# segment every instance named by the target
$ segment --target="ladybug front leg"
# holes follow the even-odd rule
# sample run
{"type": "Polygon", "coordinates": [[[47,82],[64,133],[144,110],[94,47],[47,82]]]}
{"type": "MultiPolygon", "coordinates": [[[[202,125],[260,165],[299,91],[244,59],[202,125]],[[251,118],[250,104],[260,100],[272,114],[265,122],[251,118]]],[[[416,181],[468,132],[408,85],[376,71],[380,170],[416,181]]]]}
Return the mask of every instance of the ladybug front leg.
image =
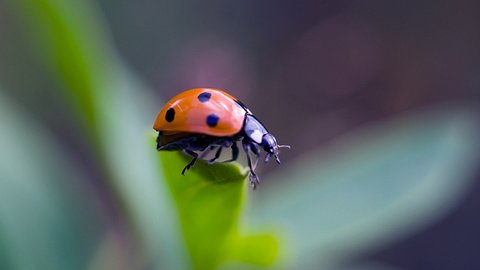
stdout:
{"type": "Polygon", "coordinates": [[[245,141],[242,141],[243,148],[246,154],[247,158],[248,165],[250,170],[249,179],[250,184],[253,189],[257,188],[256,187],[259,183],[259,179],[255,172],[254,173],[254,168],[252,165],[252,163],[250,155],[250,150],[251,150],[250,146],[250,142],[243,140],[245,141]]]}
{"type": "Polygon", "coordinates": [[[232,153],[232,158],[228,160],[222,162],[232,162],[237,160],[239,155],[239,149],[236,142],[235,142],[231,145],[232,153]]]}
{"type": "Polygon", "coordinates": [[[258,163],[260,156],[260,149],[257,144],[253,143],[249,143],[250,148],[253,153],[254,153],[256,157],[255,161],[253,165],[254,170],[255,169],[258,163]]]}
{"type": "Polygon", "coordinates": [[[185,149],[184,152],[185,153],[193,157],[193,159],[186,165],[182,171],[182,175],[185,175],[185,171],[188,170],[192,167],[193,167],[195,163],[198,158],[198,154],[195,152],[188,149],[185,149]]]}

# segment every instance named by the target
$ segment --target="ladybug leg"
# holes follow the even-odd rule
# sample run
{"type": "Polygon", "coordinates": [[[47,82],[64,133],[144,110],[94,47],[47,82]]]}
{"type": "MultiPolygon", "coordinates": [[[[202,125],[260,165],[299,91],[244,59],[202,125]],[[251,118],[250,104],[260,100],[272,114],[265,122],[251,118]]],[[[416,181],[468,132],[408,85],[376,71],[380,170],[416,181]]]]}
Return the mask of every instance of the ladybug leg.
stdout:
{"type": "Polygon", "coordinates": [[[185,149],[184,152],[189,155],[193,157],[193,159],[186,165],[182,171],[182,175],[185,175],[185,171],[190,169],[190,168],[194,166],[195,163],[198,158],[198,154],[195,152],[188,149],[185,149]]]}
{"type": "Polygon", "coordinates": [[[212,159],[208,160],[208,162],[206,163],[210,164],[214,162],[220,157],[222,150],[223,147],[221,145],[217,150],[214,157],[212,159]]]}
{"type": "Polygon", "coordinates": [[[231,145],[232,153],[232,158],[228,160],[222,162],[232,162],[237,160],[239,155],[239,149],[236,143],[235,142],[231,145]]]}
{"type": "Polygon", "coordinates": [[[211,151],[215,149],[215,146],[211,146],[205,150],[200,154],[199,159],[204,159],[211,151]]]}
{"type": "Polygon", "coordinates": [[[250,143],[249,146],[250,146],[250,150],[255,154],[255,161],[253,167],[255,169],[258,163],[260,156],[260,149],[257,144],[253,143],[250,143]]]}
{"type": "Polygon", "coordinates": [[[256,187],[259,183],[259,179],[257,175],[255,174],[250,155],[250,143],[246,141],[242,141],[243,148],[246,154],[247,158],[248,165],[250,170],[249,179],[250,186],[254,189],[256,188],[256,187]]]}

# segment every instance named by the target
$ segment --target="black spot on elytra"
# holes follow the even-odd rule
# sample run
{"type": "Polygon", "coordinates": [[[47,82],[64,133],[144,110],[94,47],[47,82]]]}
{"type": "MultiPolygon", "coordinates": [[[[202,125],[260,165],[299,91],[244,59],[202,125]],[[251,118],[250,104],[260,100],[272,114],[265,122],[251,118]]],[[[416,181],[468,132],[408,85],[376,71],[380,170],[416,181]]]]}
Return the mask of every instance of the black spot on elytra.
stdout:
{"type": "Polygon", "coordinates": [[[219,118],[218,116],[214,114],[210,114],[210,116],[209,114],[206,120],[207,125],[211,127],[215,127],[218,124],[219,118]]]}
{"type": "Polygon", "coordinates": [[[211,93],[207,92],[204,92],[198,95],[198,100],[203,103],[209,101],[210,97],[211,97],[211,93]]]}
{"type": "Polygon", "coordinates": [[[168,122],[172,122],[174,120],[175,116],[175,112],[174,108],[169,108],[166,113],[165,116],[165,120],[168,122]]]}

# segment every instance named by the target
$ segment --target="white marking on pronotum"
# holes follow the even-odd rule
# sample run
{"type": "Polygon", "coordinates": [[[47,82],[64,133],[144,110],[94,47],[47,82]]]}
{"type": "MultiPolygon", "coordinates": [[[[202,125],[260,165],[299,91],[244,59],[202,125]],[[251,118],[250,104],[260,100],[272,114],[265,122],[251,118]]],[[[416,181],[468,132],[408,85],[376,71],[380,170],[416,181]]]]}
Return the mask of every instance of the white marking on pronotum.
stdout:
{"type": "Polygon", "coordinates": [[[250,136],[256,143],[260,144],[262,141],[263,134],[262,133],[260,130],[254,130],[251,134],[250,136]]]}

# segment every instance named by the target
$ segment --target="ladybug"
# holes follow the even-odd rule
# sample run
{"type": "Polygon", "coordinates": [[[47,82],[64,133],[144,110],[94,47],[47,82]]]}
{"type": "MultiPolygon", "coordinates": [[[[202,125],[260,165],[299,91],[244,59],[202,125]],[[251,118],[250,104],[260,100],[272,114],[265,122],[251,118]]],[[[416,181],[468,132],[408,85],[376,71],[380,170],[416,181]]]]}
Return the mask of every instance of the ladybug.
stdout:
{"type": "Polygon", "coordinates": [[[211,88],[196,88],[182,92],[171,99],[157,115],[153,128],[158,131],[157,144],[157,150],[164,150],[171,151],[180,150],[194,158],[183,168],[182,175],[193,166],[198,158],[202,159],[210,152],[215,150],[214,157],[207,161],[211,164],[220,157],[223,148],[231,148],[232,158],[223,162],[232,162],[237,160],[240,151],[236,143],[240,140],[247,157],[249,172],[249,183],[254,190],[259,183],[259,179],[254,170],[260,157],[260,149],[264,150],[266,154],[264,161],[268,162],[272,155],[280,165],[279,148],[284,147],[290,148],[288,145],[278,145],[275,138],[241,101],[222,90],[211,88]],[[250,152],[256,157],[253,163],[250,152]]]}

